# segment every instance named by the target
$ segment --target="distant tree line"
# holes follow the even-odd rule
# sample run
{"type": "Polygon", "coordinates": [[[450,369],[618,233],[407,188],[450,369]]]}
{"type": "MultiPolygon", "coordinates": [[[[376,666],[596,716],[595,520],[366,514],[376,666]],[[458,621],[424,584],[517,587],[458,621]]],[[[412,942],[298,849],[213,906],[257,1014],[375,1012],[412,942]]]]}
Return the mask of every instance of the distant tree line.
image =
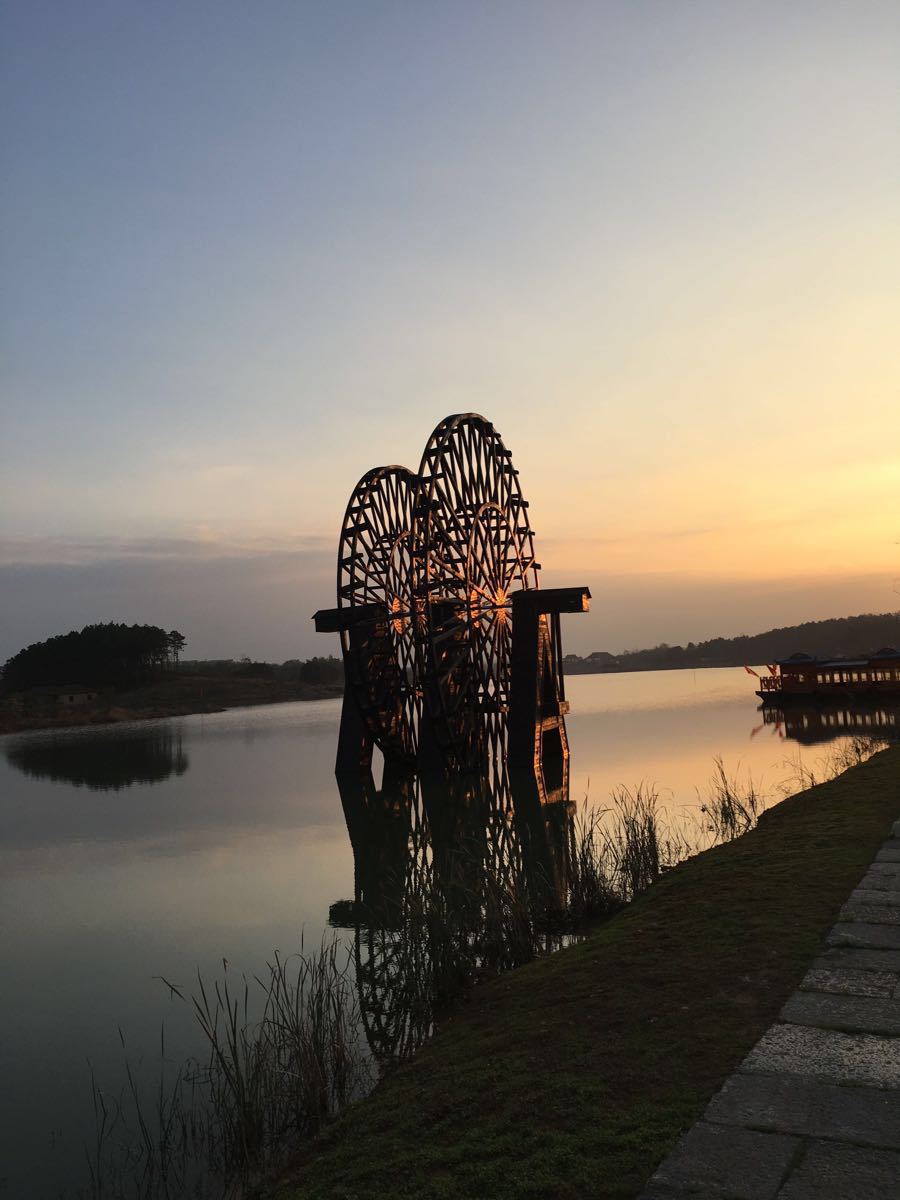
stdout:
{"type": "Polygon", "coordinates": [[[96,688],[129,686],[141,683],[177,665],[186,640],[176,629],[169,632],[152,625],[128,625],[110,622],[92,625],[30,645],[5,662],[2,677],[3,690],[16,692],[38,687],[79,684],[96,688]]]}
{"type": "Polygon", "coordinates": [[[316,657],[306,660],[287,660],[276,670],[279,678],[294,679],[311,684],[344,684],[344,669],[342,660],[333,656],[316,657]]]}
{"type": "Polygon", "coordinates": [[[571,673],[612,670],[642,670],[764,664],[787,658],[797,651],[816,657],[850,657],[870,654],[886,646],[900,648],[900,612],[829,619],[773,629],[757,635],[742,635],[732,638],[717,638],[684,646],[663,643],[648,649],[626,651],[617,655],[599,651],[583,660],[571,655],[566,655],[565,670],[571,673]]]}
{"type": "Polygon", "coordinates": [[[282,681],[329,685],[342,685],[344,680],[342,659],[333,656],[312,658],[307,660],[291,659],[279,664],[251,660],[247,655],[239,659],[211,660],[188,660],[181,663],[179,669],[182,673],[207,676],[218,675],[243,678],[269,678],[282,681]]]}

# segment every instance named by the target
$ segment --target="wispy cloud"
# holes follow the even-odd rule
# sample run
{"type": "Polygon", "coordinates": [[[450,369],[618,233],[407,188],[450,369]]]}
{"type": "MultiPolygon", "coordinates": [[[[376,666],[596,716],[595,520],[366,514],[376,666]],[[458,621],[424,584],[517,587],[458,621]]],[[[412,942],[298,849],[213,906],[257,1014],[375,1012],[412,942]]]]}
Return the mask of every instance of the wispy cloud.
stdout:
{"type": "Polygon", "coordinates": [[[0,537],[0,566],[35,566],[39,565],[82,566],[119,561],[154,560],[206,561],[220,559],[251,559],[291,555],[318,555],[334,552],[335,538],[323,535],[231,536],[199,531],[195,536],[83,537],[0,537]]]}

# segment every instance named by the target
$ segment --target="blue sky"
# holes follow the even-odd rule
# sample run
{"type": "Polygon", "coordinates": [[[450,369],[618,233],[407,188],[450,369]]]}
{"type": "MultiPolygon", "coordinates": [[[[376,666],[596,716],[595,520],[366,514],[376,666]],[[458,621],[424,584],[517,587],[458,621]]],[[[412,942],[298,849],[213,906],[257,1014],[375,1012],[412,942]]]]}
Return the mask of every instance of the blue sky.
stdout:
{"type": "Polygon", "coordinates": [[[597,599],[589,627],[571,631],[576,650],[700,638],[813,616],[896,607],[893,579],[900,575],[900,430],[897,353],[900,8],[894,3],[292,4],[7,3],[3,10],[0,117],[6,184],[0,204],[4,285],[0,297],[0,658],[25,642],[92,619],[158,620],[184,628],[195,653],[285,656],[322,649],[308,629],[308,610],[330,601],[332,544],[349,489],[367,467],[393,460],[415,467],[428,431],[447,412],[478,410],[497,422],[520,465],[549,575],[593,585],[597,599]]]}

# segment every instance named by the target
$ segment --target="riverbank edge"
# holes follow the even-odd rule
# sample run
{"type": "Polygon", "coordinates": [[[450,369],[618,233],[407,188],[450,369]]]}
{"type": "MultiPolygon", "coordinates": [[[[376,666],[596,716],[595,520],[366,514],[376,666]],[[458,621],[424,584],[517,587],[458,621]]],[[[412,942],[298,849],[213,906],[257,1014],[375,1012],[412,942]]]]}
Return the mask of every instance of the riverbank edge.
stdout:
{"type": "Polygon", "coordinates": [[[465,1198],[568,1200],[635,1198],[683,1132],[699,1118],[711,1097],[768,1027],[815,957],[822,940],[900,812],[900,747],[892,747],[835,779],[799,793],[765,813],[756,829],[738,840],[689,859],[577,945],[478,987],[426,1047],[382,1082],[369,1098],[347,1112],[285,1173],[258,1193],[267,1200],[455,1200],[465,1198]]]}
{"type": "Polygon", "coordinates": [[[135,704],[129,695],[115,698],[117,703],[47,713],[27,714],[0,711],[0,737],[5,735],[44,730],[64,731],[72,729],[137,721],[219,713],[235,708],[267,706],[277,704],[340,698],[343,693],[342,685],[282,684],[276,694],[258,689],[223,692],[218,681],[214,680],[205,689],[213,694],[209,697],[154,702],[146,704],[135,704]]]}

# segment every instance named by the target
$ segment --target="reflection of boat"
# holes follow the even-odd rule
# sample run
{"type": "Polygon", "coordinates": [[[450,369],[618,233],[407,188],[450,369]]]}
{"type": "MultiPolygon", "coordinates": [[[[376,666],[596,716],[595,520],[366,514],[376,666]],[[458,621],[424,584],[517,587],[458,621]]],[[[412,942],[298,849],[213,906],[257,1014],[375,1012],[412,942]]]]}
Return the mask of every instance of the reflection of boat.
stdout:
{"type": "Polygon", "coordinates": [[[760,678],[760,688],[757,692],[764,705],[783,706],[801,703],[845,704],[863,701],[876,704],[888,698],[900,700],[900,651],[886,646],[871,656],[855,658],[815,658],[798,652],[787,659],[778,661],[772,674],[760,678]]]}
{"type": "Polygon", "coordinates": [[[8,741],[5,750],[8,762],[27,775],[37,778],[69,783],[93,790],[118,790],[136,783],[157,783],[174,774],[181,775],[188,770],[189,760],[183,748],[181,735],[168,727],[154,727],[132,732],[96,737],[82,735],[22,736],[8,741]]]}
{"type": "Polygon", "coordinates": [[[763,709],[764,724],[782,728],[786,738],[808,745],[829,742],[841,737],[870,737],[888,741],[900,740],[900,703],[894,706],[846,705],[803,704],[796,702],[783,708],[767,706],[763,709]]]}

